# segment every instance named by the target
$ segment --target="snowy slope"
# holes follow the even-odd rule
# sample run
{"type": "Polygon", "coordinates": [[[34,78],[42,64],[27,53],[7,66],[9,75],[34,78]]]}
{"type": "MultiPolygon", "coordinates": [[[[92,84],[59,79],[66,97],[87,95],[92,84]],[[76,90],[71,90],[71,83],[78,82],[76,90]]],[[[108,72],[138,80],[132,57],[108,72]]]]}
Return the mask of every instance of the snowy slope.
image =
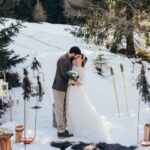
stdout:
{"type": "MultiPolygon", "coordinates": [[[[56,66],[56,62],[59,56],[60,56],[69,50],[69,48],[75,45],[80,47],[83,53],[85,53],[88,57],[88,62],[86,66],[86,75],[87,81],[85,87],[85,89],[93,104],[97,110],[100,114],[106,126],[110,133],[112,139],[111,143],[119,143],[123,145],[137,145],[137,141],[136,137],[137,131],[137,108],[138,104],[139,96],[138,92],[136,88],[136,79],[141,67],[138,63],[135,66],[134,73],[132,73],[132,62],[136,60],[128,59],[122,56],[115,55],[103,50],[104,48],[100,46],[98,47],[90,45],[86,45],[83,41],[75,38],[70,35],[65,29],[71,26],[63,25],[58,25],[45,23],[41,24],[29,23],[24,23],[25,28],[22,28],[18,36],[14,38],[14,43],[10,47],[11,49],[15,49],[16,53],[20,54],[21,56],[30,55],[28,59],[25,63],[18,66],[15,70],[19,71],[20,74],[23,78],[23,67],[26,67],[30,65],[34,54],[36,55],[38,60],[42,63],[42,67],[41,71],[45,73],[45,81],[44,85],[46,90],[46,93],[43,100],[40,104],[41,108],[38,112],[38,126],[37,139],[32,145],[28,145],[27,150],[38,150],[42,149],[46,150],[55,148],[50,147],[49,143],[54,140],[58,140],[56,133],[56,129],[52,128],[52,106],[53,100],[51,87],[55,73],[56,66]],[[108,61],[108,66],[112,66],[114,69],[117,88],[118,93],[121,116],[120,118],[118,117],[114,92],[111,75],[105,78],[100,77],[96,72],[93,65],[93,59],[95,58],[95,54],[100,47],[102,49],[102,53],[108,61]],[[126,109],[124,92],[121,74],[120,69],[120,62],[124,65],[127,90],[129,104],[130,116],[127,115],[126,109]]],[[[12,91],[15,103],[13,110],[13,123],[4,125],[6,127],[10,128],[14,129],[16,124],[23,124],[23,107],[22,90],[23,89],[19,88],[12,91]],[[17,104],[17,100],[19,100],[19,104],[17,104]]],[[[150,110],[147,105],[141,102],[140,121],[140,136],[139,141],[143,139],[143,130],[144,124],[150,122],[150,110]]],[[[34,132],[34,122],[35,110],[30,108],[35,105],[35,98],[32,98],[28,104],[28,121],[27,125],[29,137],[32,137],[34,132]]],[[[12,148],[15,150],[23,150],[23,144],[15,144],[15,136],[12,139],[12,148]]],[[[75,141],[79,141],[81,140],[86,141],[86,139],[80,139],[76,137],[71,138],[66,140],[75,141]]],[[[5,124],[9,121],[9,111],[4,117],[5,124]]],[[[150,147],[144,148],[139,146],[138,150],[139,149],[149,150],[150,147]]],[[[32,79],[32,71],[30,70],[30,76],[32,79]]]]}

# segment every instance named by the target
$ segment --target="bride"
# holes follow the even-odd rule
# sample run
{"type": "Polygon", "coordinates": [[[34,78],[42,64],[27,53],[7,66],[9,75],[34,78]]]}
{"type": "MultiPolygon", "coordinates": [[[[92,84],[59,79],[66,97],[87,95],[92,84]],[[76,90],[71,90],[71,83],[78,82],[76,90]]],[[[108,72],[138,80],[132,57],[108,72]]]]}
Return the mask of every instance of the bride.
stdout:
{"type": "Polygon", "coordinates": [[[104,126],[99,114],[89,99],[84,91],[83,86],[85,82],[85,76],[84,67],[86,63],[87,59],[87,57],[86,57],[82,54],[76,58],[72,70],[76,71],[79,73],[79,77],[78,81],[69,80],[69,82],[70,86],[68,88],[66,98],[67,103],[66,107],[67,111],[67,124],[69,133],[72,133],[75,137],[79,137],[87,139],[90,142],[108,142],[108,140],[109,136],[107,131],[104,126]]]}

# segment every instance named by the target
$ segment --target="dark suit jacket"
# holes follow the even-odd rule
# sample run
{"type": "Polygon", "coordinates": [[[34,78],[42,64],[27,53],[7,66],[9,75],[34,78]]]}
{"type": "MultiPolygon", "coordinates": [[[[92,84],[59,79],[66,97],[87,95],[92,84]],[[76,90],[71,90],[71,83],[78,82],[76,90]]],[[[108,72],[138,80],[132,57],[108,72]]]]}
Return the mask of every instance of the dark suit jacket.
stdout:
{"type": "Polygon", "coordinates": [[[62,91],[66,92],[67,91],[67,87],[68,81],[69,80],[66,74],[67,72],[68,71],[72,69],[72,64],[68,55],[69,54],[66,54],[62,56],[58,59],[57,63],[57,67],[55,76],[52,88],[56,90],[62,91]]]}

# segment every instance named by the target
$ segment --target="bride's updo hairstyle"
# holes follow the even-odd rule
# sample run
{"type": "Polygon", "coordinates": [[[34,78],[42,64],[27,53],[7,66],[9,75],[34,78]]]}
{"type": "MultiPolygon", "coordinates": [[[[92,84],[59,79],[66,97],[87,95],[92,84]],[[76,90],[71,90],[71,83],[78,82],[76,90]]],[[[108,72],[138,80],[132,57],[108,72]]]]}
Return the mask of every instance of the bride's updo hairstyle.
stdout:
{"type": "Polygon", "coordinates": [[[84,54],[81,54],[82,64],[81,64],[84,69],[84,67],[88,59],[87,58],[84,54]]]}

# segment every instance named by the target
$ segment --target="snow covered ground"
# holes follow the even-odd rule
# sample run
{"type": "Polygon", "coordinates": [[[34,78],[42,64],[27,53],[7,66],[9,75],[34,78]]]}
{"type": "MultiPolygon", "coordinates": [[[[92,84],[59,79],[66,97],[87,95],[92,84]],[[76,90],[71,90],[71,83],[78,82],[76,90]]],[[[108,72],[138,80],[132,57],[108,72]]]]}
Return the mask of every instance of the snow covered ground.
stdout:
{"type": "MultiPolygon", "coordinates": [[[[87,81],[85,86],[85,90],[87,93],[91,101],[101,116],[106,126],[110,133],[112,139],[111,143],[119,143],[127,146],[134,145],[138,145],[138,149],[142,150],[150,150],[150,147],[141,147],[140,144],[137,144],[137,122],[138,106],[139,94],[136,88],[136,78],[139,73],[141,66],[140,64],[135,64],[134,73],[132,73],[133,66],[132,62],[135,60],[112,54],[107,51],[104,51],[104,48],[100,46],[99,47],[88,45],[81,40],[73,37],[64,29],[71,27],[66,25],[58,25],[45,23],[41,24],[31,23],[24,23],[25,28],[22,28],[18,36],[14,38],[14,43],[9,47],[13,49],[22,56],[29,54],[30,55],[25,63],[20,65],[15,68],[20,74],[23,78],[23,67],[26,67],[30,65],[32,61],[33,55],[36,55],[37,59],[41,62],[42,66],[41,72],[43,72],[45,76],[44,86],[46,90],[43,101],[39,104],[42,108],[38,110],[37,129],[37,137],[33,144],[27,146],[27,150],[41,150],[56,149],[51,147],[50,146],[50,142],[59,140],[57,137],[57,133],[56,129],[52,127],[52,106],[53,100],[51,87],[55,73],[56,66],[56,62],[59,56],[60,56],[69,50],[70,47],[74,46],[78,46],[81,48],[82,52],[86,54],[88,58],[88,61],[86,67],[86,75],[87,81]],[[121,117],[118,117],[116,106],[116,102],[115,97],[112,80],[112,77],[110,76],[103,78],[97,74],[94,68],[93,60],[98,49],[102,49],[101,52],[108,61],[108,65],[114,68],[117,89],[119,100],[119,104],[121,113],[121,117]],[[127,115],[126,107],[123,84],[120,69],[120,62],[124,65],[127,90],[129,104],[130,116],[127,115]]],[[[3,126],[13,130],[15,129],[15,125],[23,124],[23,106],[22,89],[18,88],[12,90],[14,100],[13,115],[13,123],[9,123],[9,110],[3,117],[5,123],[3,126]],[[19,99],[19,105],[17,102],[19,99]]],[[[35,106],[35,98],[31,98],[28,104],[28,117],[27,122],[28,136],[33,138],[34,132],[34,124],[35,110],[30,107],[35,106]]],[[[150,110],[148,106],[141,101],[140,122],[140,130],[139,143],[143,138],[143,128],[145,123],[150,123],[150,110]]],[[[12,150],[24,150],[24,144],[15,144],[15,136],[12,137],[12,150]]],[[[75,137],[70,138],[64,140],[75,141],[86,141],[86,139],[82,139],[75,137]]],[[[32,81],[32,72],[33,71],[29,70],[32,81]]],[[[150,70],[149,72],[148,77],[150,74],[150,70]]]]}

